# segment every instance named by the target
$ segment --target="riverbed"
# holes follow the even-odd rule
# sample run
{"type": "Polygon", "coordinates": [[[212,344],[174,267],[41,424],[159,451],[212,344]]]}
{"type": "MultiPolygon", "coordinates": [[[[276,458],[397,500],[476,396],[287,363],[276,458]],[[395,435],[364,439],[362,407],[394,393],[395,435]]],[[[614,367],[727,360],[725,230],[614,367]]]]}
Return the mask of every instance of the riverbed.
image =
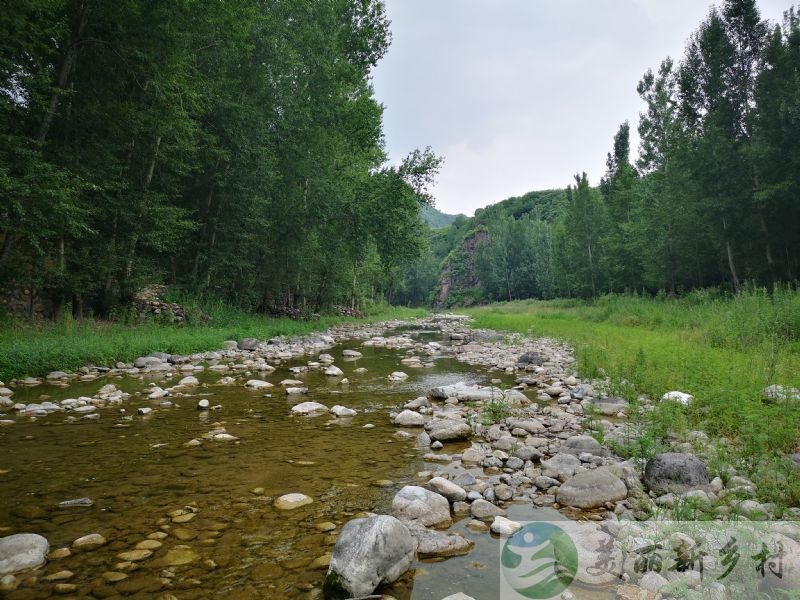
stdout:
{"type": "MultiPolygon", "coordinates": [[[[420,367],[402,363],[409,349],[363,345],[363,339],[348,339],[327,349],[349,384],[314,367],[299,373],[315,356],[295,357],[273,363],[277,370],[266,376],[243,371],[215,372],[207,368],[220,361],[199,362],[206,369],[195,374],[200,384],[154,401],[146,397],[152,386],[174,386],[185,373],[171,372],[146,375],[107,374],[92,381],[15,387],[14,402],[29,403],[92,396],[109,382],[132,396],[120,406],[102,407],[94,418],[77,418],[61,411],[41,417],[16,417],[14,424],[0,428],[2,504],[0,508],[0,534],[35,532],[47,538],[54,556],[36,573],[21,576],[17,590],[8,592],[8,598],[45,598],[65,592],[76,596],[192,598],[317,598],[340,526],[362,512],[389,513],[394,494],[405,485],[425,483],[425,473],[445,467],[422,457],[431,449],[418,447],[414,428],[399,434],[388,413],[437,386],[460,382],[513,384],[513,376],[497,369],[460,362],[448,351],[449,337],[431,329],[399,328],[384,335],[407,335],[413,344],[438,342],[443,351],[421,356],[420,367]],[[293,416],[289,409],[300,400],[347,406],[358,412],[354,417],[293,416]],[[310,496],[314,503],[293,511],[278,511],[271,505],[275,497],[294,492],[310,496]],[[67,550],[77,538],[98,532],[108,543],[92,550],[67,550]],[[286,379],[299,380],[310,392],[300,398],[286,394],[279,382],[286,379]],[[252,376],[275,385],[267,390],[250,390],[241,384],[252,376]],[[222,441],[203,439],[209,432],[222,429],[236,440],[222,441]],[[409,375],[403,382],[388,382],[387,375],[400,370],[409,375]],[[89,499],[91,506],[59,506],[73,499],[89,499]],[[355,348],[363,356],[345,359],[341,352],[355,348]],[[218,410],[196,410],[201,398],[218,410]],[[222,377],[235,377],[236,384],[218,385],[222,377]],[[153,409],[149,414],[138,414],[138,408],[153,409]]],[[[488,533],[474,533],[464,526],[470,519],[457,517],[451,531],[459,531],[477,544],[467,556],[418,563],[404,578],[382,591],[401,600],[436,600],[460,590],[480,598],[496,596],[499,540],[488,533]]],[[[509,516],[522,521],[536,514],[530,503],[511,505],[509,516]]],[[[441,453],[457,454],[469,443],[446,444],[441,453]]]]}

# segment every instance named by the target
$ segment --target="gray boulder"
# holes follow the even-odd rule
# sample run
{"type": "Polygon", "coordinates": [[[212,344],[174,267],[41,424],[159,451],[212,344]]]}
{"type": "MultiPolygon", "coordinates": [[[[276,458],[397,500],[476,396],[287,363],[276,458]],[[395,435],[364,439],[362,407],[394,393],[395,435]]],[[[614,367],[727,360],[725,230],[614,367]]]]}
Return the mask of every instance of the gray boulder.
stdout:
{"type": "Polygon", "coordinates": [[[412,410],[402,410],[394,419],[394,424],[403,427],[422,427],[425,423],[425,417],[421,414],[412,410]]]}
{"type": "Polygon", "coordinates": [[[252,351],[256,350],[259,344],[258,340],[254,338],[248,338],[242,340],[238,342],[237,346],[239,350],[248,351],[252,351]]]}
{"type": "Polygon", "coordinates": [[[458,420],[441,420],[437,419],[428,423],[426,427],[432,440],[441,442],[466,440],[472,435],[472,428],[466,422],[458,420]]]}
{"type": "Polygon", "coordinates": [[[595,398],[591,401],[590,405],[596,409],[601,414],[605,416],[612,416],[617,414],[622,411],[627,411],[629,408],[629,404],[625,399],[620,397],[611,396],[604,398],[595,398]]]}
{"type": "Polygon", "coordinates": [[[442,477],[435,477],[430,480],[428,484],[433,490],[446,498],[451,502],[464,501],[467,496],[467,492],[460,486],[442,477]]]}
{"type": "Polygon", "coordinates": [[[477,499],[471,504],[470,508],[472,516],[480,520],[492,520],[497,516],[506,516],[506,511],[496,506],[490,502],[484,499],[477,499]]]}
{"type": "Polygon", "coordinates": [[[604,468],[597,469],[581,472],[568,480],[558,489],[557,500],[561,505],[587,509],[602,507],[608,502],[614,502],[625,499],[627,495],[627,488],[623,481],[604,468]]]}
{"type": "Polygon", "coordinates": [[[589,453],[596,456],[602,456],[606,453],[600,443],[593,437],[586,435],[577,435],[569,438],[562,443],[560,451],[566,453],[578,456],[584,453],[589,453]]]}
{"type": "Polygon", "coordinates": [[[574,455],[566,453],[558,453],[551,458],[541,463],[545,476],[551,473],[555,476],[560,477],[570,477],[574,475],[575,471],[581,464],[580,460],[574,455]]]}
{"type": "Polygon", "coordinates": [[[440,558],[464,555],[468,553],[474,545],[474,542],[461,535],[455,534],[450,534],[428,529],[418,525],[413,525],[409,528],[417,544],[417,553],[420,558],[440,558]]]}
{"type": "Polygon", "coordinates": [[[451,522],[450,505],[447,499],[442,495],[418,486],[404,486],[395,496],[392,503],[392,510],[395,516],[403,520],[416,521],[425,526],[449,526],[451,522]]]}
{"type": "Polygon", "coordinates": [[[544,363],[541,357],[537,352],[526,352],[517,359],[517,365],[522,366],[531,364],[536,366],[540,366],[544,363]]]}
{"type": "Polygon", "coordinates": [[[12,574],[37,567],[45,563],[49,549],[49,543],[45,538],[37,534],[17,534],[0,538],[0,575],[12,574]]]}
{"type": "Polygon", "coordinates": [[[710,483],[706,466],[698,459],[692,455],[677,453],[663,453],[655,456],[648,461],[645,469],[644,480],[650,490],[659,495],[670,493],[681,494],[691,490],[706,488],[710,483]]]}
{"type": "Polygon", "coordinates": [[[415,556],[415,542],[408,528],[396,518],[384,515],[355,519],[344,525],[335,545],[328,572],[323,585],[323,591],[326,598],[333,599],[368,596],[380,585],[394,582],[410,568],[415,556]]]}

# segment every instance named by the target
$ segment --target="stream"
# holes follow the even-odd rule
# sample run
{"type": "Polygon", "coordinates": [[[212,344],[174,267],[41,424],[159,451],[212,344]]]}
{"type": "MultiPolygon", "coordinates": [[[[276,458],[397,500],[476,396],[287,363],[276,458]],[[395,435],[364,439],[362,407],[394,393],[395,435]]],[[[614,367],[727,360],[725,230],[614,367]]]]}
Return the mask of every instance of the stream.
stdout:
{"type": "MultiPolygon", "coordinates": [[[[50,543],[51,559],[35,573],[21,576],[17,589],[6,593],[11,599],[71,596],[200,599],[219,595],[225,598],[319,598],[331,550],[342,525],[362,512],[390,513],[393,495],[406,484],[422,485],[433,472],[454,468],[424,459],[429,449],[416,447],[417,428],[400,429],[392,424],[388,414],[434,387],[460,382],[486,384],[492,380],[513,386],[513,374],[458,362],[450,352],[423,357],[419,368],[400,363],[408,349],[367,346],[358,338],[322,350],[331,354],[350,384],[314,368],[298,374],[289,368],[306,366],[315,356],[298,356],[272,364],[277,369],[269,375],[204,370],[194,373],[200,384],[160,400],[147,400],[148,385],[174,386],[185,373],[174,372],[149,375],[106,374],[93,381],[15,387],[14,402],[25,404],[92,396],[108,382],[132,396],[123,405],[99,408],[99,418],[77,418],[61,411],[39,417],[17,417],[14,423],[0,428],[0,496],[0,535],[28,532],[42,534],[50,543]],[[345,406],[358,412],[351,418],[291,415],[290,408],[303,400],[345,406]],[[313,503],[292,511],[278,511],[272,505],[273,498],[296,492],[311,496],[313,503]],[[74,540],[97,532],[108,542],[93,550],[67,552],[74,540]],[[286,395],[279,382],[294,378],[310,389],[307,396],[286,395]],[[237,440],[204,441],[203,436],[220,427],[237,440]],[[241,384],[252,377],[274,384],[267,390],[250,390],[241,384]],[[404,370],[410,377],[400,382],[387,382],[387,374],[404,370]],[[59,506],[63,501],[90,498],[91,506],[59,506]],[[219,410],[199,411],[196,403],[205,398],[219,410]],[[348,348],[364,354],[355,360],[341,355],[348,348]],[[218,385],[223,375],[237,377],[234,385],[218,385]],[[150,414],[136,414],[139,407],[152,407],[150,414]]],[[[450,532],[461,532],[476,544],[466,556],[417,562],[409,573],[381,591],[400,600],[438,600],[459,590],[481,599],[497,596],[500,541],[494,534],[473,532],[465,526],[470,517],[455,516],[450,532]]],[[[385,335],[408,334],[413,342],[451,343],[438,330],[405,328],[388,331],[385,335]]],[[[531,520],[544,509],[552,519],[554,511],[520,503],[507,505],[512,520],[531,520]]],[[[468,442],[446,444],[441,452],[454,455],[469,446],[468,442]]],[[[465,470],[477,476],[483,471],[477,466],[465,470]]],[[[199,362],[204,368],[219,361],[199,362]]]]}

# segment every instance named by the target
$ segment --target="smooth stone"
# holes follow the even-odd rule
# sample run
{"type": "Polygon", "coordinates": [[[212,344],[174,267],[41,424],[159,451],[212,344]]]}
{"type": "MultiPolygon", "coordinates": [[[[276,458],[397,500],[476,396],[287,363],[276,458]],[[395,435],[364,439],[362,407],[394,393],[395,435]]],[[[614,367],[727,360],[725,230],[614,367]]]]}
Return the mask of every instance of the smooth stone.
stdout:
{"type": "Polygon", "coordinates": [[[394,418],[394,424],[403,427],[417,427],[424,426],[426,420],[425,417],[421,414],[412,410],[405,409],[394,418]]]}
{"type": "Polygon", "coordinates": [[[118,558],[124,561],[136,562],[150,558],[154,553],[150,550],[139,549],[141,550],[133,550],[124,552],[117,554],[118,558]]]}
{"type": "Polygon", "coordinates": [[[627,495],[627,488],[622,480],[617,477],[604,467],[579,473],[565,482],[559,489],[557,495],[557,500],[560,505],[588,509],[604,506],[607,502],[614,502],[625,499],[627,495]]]}
{"type": "Polygon", "coordinates": [[[504,516],[507,514],[505,510],[498,507],[484,499],[477,499],[471,504],[470,509],[472,516],[478,519],[493,519],[498,516],[504,516]]]}
{"type": "Polygon", "coordinates": [[[355,416],[358,412],[354,410],[340,405],[336,405],[330,409],[331,414],[335,415],[335,416],[340,418],[349,417],[355,416]]]}
{"type": "Polygon", "coordinates": [[[313,499],[310,497],[301,493],[291,493],[282,496],[275,500],[273,506],[279,510],[293,510],[309,504],[313,503],[313,499]]]}
{"type": "Polygon", "coordinates": [[[299,404],[292,407],[291,411],[293,414],[304,415],[308,415],[313,413],[317,413],[326,412],[329,410],[327,406],[317,402],[304,402],[299,404]]]}
{"type": "Polygon", "coordinates": [[[71,544],[74,549],[87,550],[91,550],[107,544],[107,540],[101,535],[97,533],[93,533],[81,537],[77,539],[71,544]]]}
{"type": "Polygon", "coordinates": [[[448,499],[451,503],[465,500],[467,496],[467,492],[462,488],[454,483],[442,477],[433,477],[427,484],[433,488],[433,490],[448,499]]]}
{"type": "Polygon", "coordinates": [[[200,555],[188,546],[183,545],[179,545],[167,551],[165,555],[159,559],[158,563],[163,566],[169,567],[172,566],[181,566],[195,562],[201,558],[200,555]]]}
{"type": "Polygon", "coordinates": [[[703,489],[710,485],[707,468],[704,463],[692,455],[677,453],[664,453],[656,455],[647,462],[644,475],[644,480],[650,490],[659,495],[670,493],[681,494],[694,489],[703,489]]]}
{"type": "Polygon", "coordinates": [[[45,538],[37,534],[18,534],[0,538],[0,575],[12,574],[40,566],[46,561],[49,548],[49,543],[45,538]]]}
{"type": "Polygon", "coordinates": [[[419,522],[425,526],[448,526],[451,522],[450,505],[445,497],[437,493],[418,486],[404,486],[395,496],[392,503],[393,513],[399,518],[419,522]]]}
{"type": "Polygon", "coordinates": [[[490,527],[491,531],[500,535],[507,536],[511,536],[522,528],[522,526],[519,522],[512,521],[502,516],[496,516],[493,521],[490,527]]]}
{"type": "Polygon", "coordinates": [[[396,518],[384,515],[355,519],[345,524],[336,542],[332,555],[329,569],[324,582],[323,591],[326,597],[361,597],[371,595],[380,584],[392,584],[409,569],[415,558],[415,543],[408,528],[396,518]]]}

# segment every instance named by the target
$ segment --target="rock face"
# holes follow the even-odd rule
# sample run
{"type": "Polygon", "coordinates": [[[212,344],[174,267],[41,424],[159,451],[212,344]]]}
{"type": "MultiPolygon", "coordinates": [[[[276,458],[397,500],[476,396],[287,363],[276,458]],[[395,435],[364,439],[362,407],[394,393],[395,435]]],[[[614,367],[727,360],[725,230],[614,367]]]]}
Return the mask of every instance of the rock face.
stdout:
{"type": "Polygon", "coordinates": [[[37,567],[45,563],[49,547],[48,541],[42,536],[35,534],[18,534],[0,538],[0,575],[12,574],[21,571],[37,567]]]}
{"type": "Polygon", "coordinates": [[[451,523],[450,506],[448,500],[443,496],[439,494],[418,486],[405,486],[395,496],[392,503],[392,510],[398,518],[411,521],[416,521],[425,526],[447,526],[451,523]]]}
{"type": "Polygon", "coordinates": [[[607,503],[625,499],[627,495],[627,488],[623,481],[604,468],[599,468],[593,470],[581,472],[565,482],[559,489],[557,499],[560,504],[580,508],[589,509],[603,506],[607,503]]]}
{"type": "Polygon", "coordinates": [[[335,545],[323,589],[326,598],[335,600],[352,597],[363,597],[371,594],[378,585],[392,583],[410,568],[415,555],[415,543],[408,528],[396,518],[382,515],[367,518],[355,519],[349,522],[343,527],[335,545]]]}
{"type": "Polygon", "coordinates": [[[677,453],[663,453],[655,456],[648,461],[645,469],[644,480],[650,490],[658,494],[674,493],[681,494],[694,489],[700,489],[710,484],[706,466],[698,459],[692,455],[677,453]]]}

